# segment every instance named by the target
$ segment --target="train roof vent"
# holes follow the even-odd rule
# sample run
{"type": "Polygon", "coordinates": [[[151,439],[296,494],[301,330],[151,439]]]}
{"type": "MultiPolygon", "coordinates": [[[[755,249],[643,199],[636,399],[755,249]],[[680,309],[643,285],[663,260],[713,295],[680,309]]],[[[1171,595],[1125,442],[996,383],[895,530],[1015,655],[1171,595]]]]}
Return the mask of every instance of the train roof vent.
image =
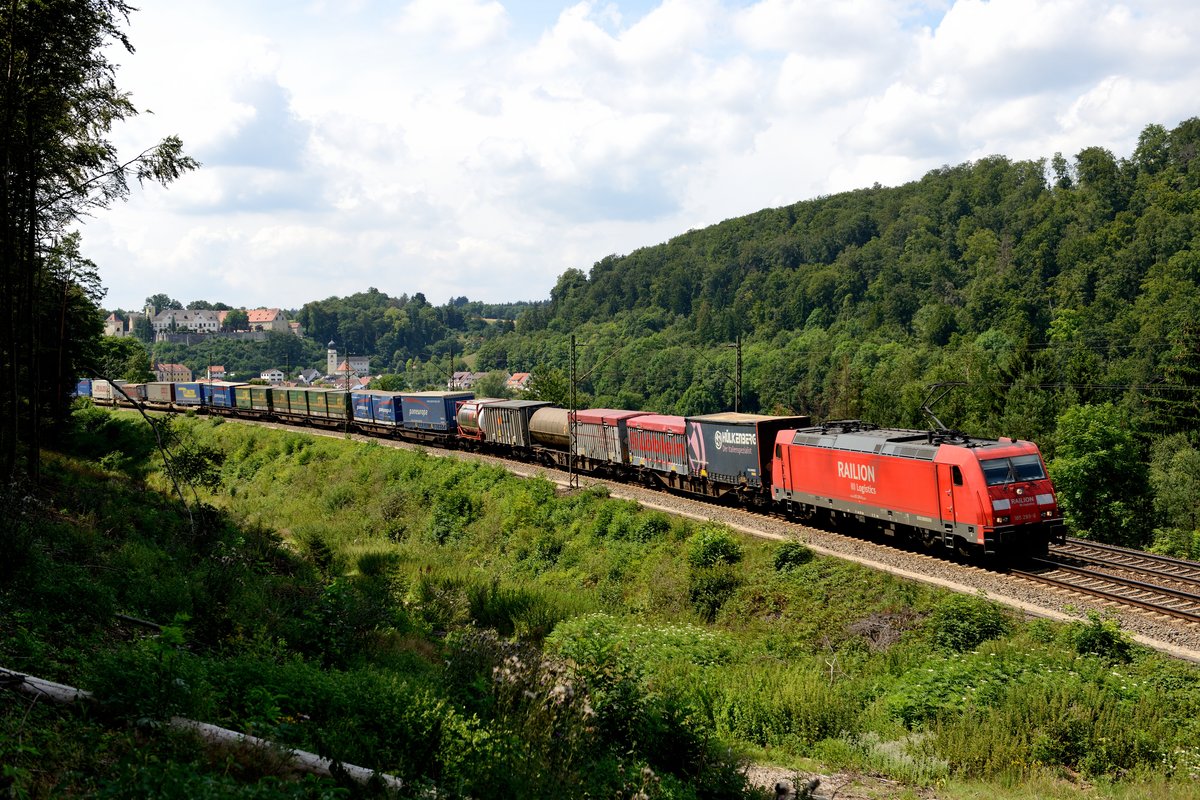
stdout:
{"type": "Polygon", "coordinates": [[[858,452],[868,452],[873,453],[878,451],[876,447],[882,443],[875,437],[851,434],[844,434],[838,438],[837,443],[838,449],[847,450],[858,452]]]}
{"type": "Polygon", "coordinates": [[[921,460],[933,460],[936,452],[936,447],[906,444],[899,444],[893,441],[882,448],[882,453],[899,457],[910,458],[921,460]]]}
{"type": "Polygon", "coordinates": [[[793,444],[827,448],[834,448],[838,446],[839,437],[832,435],[822,435],[818,433],[806,432],[798,432],[793,438],[793,444]]]}

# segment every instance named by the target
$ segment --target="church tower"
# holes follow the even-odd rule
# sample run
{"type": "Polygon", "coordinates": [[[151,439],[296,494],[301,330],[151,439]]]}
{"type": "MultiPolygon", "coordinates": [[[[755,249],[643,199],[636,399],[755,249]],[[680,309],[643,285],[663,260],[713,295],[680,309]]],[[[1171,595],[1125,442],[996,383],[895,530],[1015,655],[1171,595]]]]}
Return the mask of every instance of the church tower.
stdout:
{"type": "Polygon", "coordinates": [[[332,339],[327,346],[327,364],[326,375],[336,375],[338,365],[337,356],[337,352],[335,343],[332,339]]]}

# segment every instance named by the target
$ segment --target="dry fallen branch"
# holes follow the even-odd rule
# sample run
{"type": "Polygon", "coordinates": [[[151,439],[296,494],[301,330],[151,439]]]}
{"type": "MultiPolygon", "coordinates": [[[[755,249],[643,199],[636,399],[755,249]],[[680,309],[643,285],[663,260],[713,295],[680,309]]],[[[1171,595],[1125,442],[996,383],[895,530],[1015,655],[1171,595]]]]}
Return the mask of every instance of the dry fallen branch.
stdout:
{"type": "MultiPolygon", "coordinates": [[[[401,779],[395,776],[373,771],[363,767],[333,761],[310,752],[294,749],[264,739],[206,723],[174,716],[168,723],[174,729],[193,732],[205,741],[215,745],[269,749],[282,754],[297,771],[323,776],[331,776],[336,772],[343,773],[360,784],[365,784],[376,778],[389,789],[400,790],[403,785],[401,779]]],[[[0,667],[0,685],[37,700],[47,699],[59,704],[72,705],[92,701],[93,697],[90,692],[5,669],[0,667]]]]}

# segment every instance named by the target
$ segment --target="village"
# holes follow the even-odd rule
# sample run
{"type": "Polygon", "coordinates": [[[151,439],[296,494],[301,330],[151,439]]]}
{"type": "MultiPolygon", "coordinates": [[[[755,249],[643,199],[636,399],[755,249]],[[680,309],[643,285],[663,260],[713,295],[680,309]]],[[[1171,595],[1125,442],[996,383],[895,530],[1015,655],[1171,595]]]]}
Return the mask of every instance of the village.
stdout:
{"type": "MultiPolygon", "coordinates": [[[[167,308],[157,312],[149,303],[142,312],[110,313],[104,321],[104,335],[112,337],[136,337],[144,341],[189,346],[216,339],[263,342],[273,333],[287,333],[303,339],[304,331],[300,323],[290,319],[284,310],[276,308],[236,309],[187,309],[167,308]]],[[[304,368],[291,373],[274,366],[251,376],[233,373],[223,365],[209,364],[202,370],[195,370],[182,363],[172,363],[153,359],[149,370],[159,382],[218,381],[236,380],[285,387],[325,386],[354,390],[365,388],[382,376],[371,372],[370,356],[340,354],[335,341],[327,343],[324,369],[304,368]]],[[[454,371],[444,385],[450,390],[471,390],[490,373],[485,371],[454,371]]],[[[503,373],[504,394],[516,396],[526,391],[531,377],[529,372],[503,373]]]]}

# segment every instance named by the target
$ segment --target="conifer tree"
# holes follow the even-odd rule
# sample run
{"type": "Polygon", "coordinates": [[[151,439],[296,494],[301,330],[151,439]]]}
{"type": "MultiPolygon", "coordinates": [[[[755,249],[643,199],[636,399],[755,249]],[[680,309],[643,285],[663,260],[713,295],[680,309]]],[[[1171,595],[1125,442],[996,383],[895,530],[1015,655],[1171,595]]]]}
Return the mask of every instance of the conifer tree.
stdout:
{"type": "Polygon", "coordinates": [[[123,30],[132,7],[121,0],[11,0],[0,6],[0,315],[0,467],[6,480],[38,476],[38,451],[46,424],[64,416],[74,366],[84,337],[68,335],[68,326],[87,325],[101,296],[94,266],[77,257],[77,244],[67,239],[78,219],[127,196],[131,181],[167,183],[199,165],[183,153],[181,141],[174,136],[125,161],[106,137],[113,124],[137,114],[129,96],[118,89],[108,47],[112,45],[134,51],[123,30]]]}

